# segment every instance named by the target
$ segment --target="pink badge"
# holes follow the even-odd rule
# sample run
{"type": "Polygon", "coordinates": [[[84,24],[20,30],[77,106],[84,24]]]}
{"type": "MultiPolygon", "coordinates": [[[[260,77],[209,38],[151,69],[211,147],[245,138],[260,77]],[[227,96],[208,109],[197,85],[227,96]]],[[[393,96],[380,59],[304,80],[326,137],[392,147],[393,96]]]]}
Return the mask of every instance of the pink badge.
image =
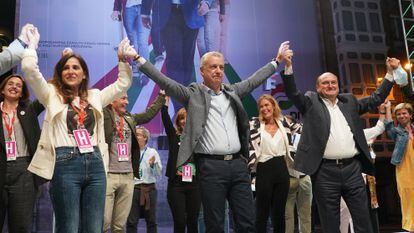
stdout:
{"type": "Polygon", "coordinates": [[[128,153],[129,155],[128,151],[128,147],[127,143],[117,143],[117,149],[118,157],[118,161],[127,161],[129,160],[128,153]]]}
{"type": "Polygon", "coordinates": [[[16,160],[17,155],[17,151],[16,142],[14,141],[6,141],[5,143],[6,147],[7,161],[12,161],[16,160]]]}
{"type": "Polygon", "coordinates": [[[85,129],[79,129],[77,130],[73,130],[73,134],[77,145],[79,149],[80,153],[84,153],[93,152],[93,147],[91,143],[89,134],[87,130],[85,129]]]}
{"type": "Polygon", "coordinates": [[[185,182],[192,182],[192,167],[187,165],[183,165],[185,166],[182,166],[182,181],[185,182]]]}

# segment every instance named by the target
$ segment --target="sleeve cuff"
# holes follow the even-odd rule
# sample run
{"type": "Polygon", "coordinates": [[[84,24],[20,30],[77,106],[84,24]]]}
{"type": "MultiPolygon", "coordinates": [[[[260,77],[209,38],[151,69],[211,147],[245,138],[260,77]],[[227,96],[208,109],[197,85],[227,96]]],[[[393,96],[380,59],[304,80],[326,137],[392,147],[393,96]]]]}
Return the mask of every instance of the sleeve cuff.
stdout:
{"type": "Polygon", "coordinates": [[[391,75],[388,73],[387,72],[384,78],[391,82],[395,82],[394,81],[393,75],[391,75]]]}
{"type": "Polygon", "coordinates": [[[278,63],[274,60],[273,59],[270,63],[275,67],[276,70],[278,66],[278,63]]]}
{"type": "Polygon", "coordinates": [[[292,75],[293,74],[293,70],[292,66],[287,66],[289,67],[285,66],[285,70],[284,74],[287,75],[292,75]]]}
{"type": "Polygon", "coordinates": [[[138,66],[142,66],[143,65],[147,62],[145,58],[141,57],[136,61],[138,66]]]}

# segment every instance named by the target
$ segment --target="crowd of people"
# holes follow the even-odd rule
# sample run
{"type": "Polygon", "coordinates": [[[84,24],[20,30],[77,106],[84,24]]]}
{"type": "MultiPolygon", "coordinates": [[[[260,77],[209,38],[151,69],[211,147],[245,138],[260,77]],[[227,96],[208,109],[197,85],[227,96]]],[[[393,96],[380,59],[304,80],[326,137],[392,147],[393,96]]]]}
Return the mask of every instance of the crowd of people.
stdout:
{"type": "MultiPolygon", "coordinates": [[[[311,201],[315,198],[323,232],[348,232],[349,221],[354,232],[363,233],[379,232],[376,210],[378,206],[375,190],[375,155],[371,146],[376,137],[385,131],[396,142],[390,163],[395,164],[398,190],[401,200],[402,228],[414,232],[414,203],[409,200],[414,195],[413,180],[413,107],[408,103],[399,103],[391,112],[391,103],[386,99],[395,81],[408,99],[414,99],[414,93],[407,81],[407,74],[401,71],[400,60],[388,57],[385,63],[388,71],[379,87],[369,96],[359,99],[349,93],[339,93],[338,76],[327,71],[316,78],[315,90],[304,93],[297,89],[292,64],[293,53],[288,42],[283,42],[272,60],[243,81],[232,84],[224,83],[225,58],[221,52],[207,51],[201,57],[199,70],[203,79],[202,83],[191,83],[181,80],[172,65],[176,61],[172,57],[167,65],[167,75],[162,73],[133,47],[136,42],[126,38],[119,43],[117,52],[119,73],[116,81],[101,90],[89,88],[89,72],[85,59],[71,50],[65,50],[55,66],[52,78],[46,82],[39,68],[37,51],[40,35],[35,25],[27,24],[22,28],[20,36],[0,56],[0,72],[4,73],[21,61],[23,76],[12,74],[1,82],[0,108],[2,115],[0,174],[0,227],[3,227],[6,214],[9,232],[30,232],[32,213],[39,185],[49,181],[51,198],[54,212],[56,232],[136,232],[139,219],[144,216],[148,232],[157,232],[157,190],[155,185],[163,167],[157,150],[148,146],[150,132],[140,125],[149,122],[160,110],[169,146],[166,174],[168,178],[167,196],[174,222],[173,232],[199,232],[199,213],[202,208],[204,231],[208,233],[226,232],[226,209],[230,209],[235,233],[266,232],[270,217],[274,232],[294,233],[294,206],[298,211],[300,232],[311,233],[311,201]],[[286,94],[303,116],[303,123],[284,115],[276,100],[270,95],[264,94],[256,101],[260,116],[249,119],[241,100],[274,74],[283,62],[284,66],[281,76],[286,94]],[[127,91],[131,85],[133,74],[131,64],[156,83],[162,90],[153,104],[143,113],[131,113],[127,111],[128,100],[127,91]],[[360,116],[369,111],[378,111],[380,118],[375,127],[365,130],[360,122],[360,116]],[[169,97],[180,104],[173,123],[168,113],[169,97]],[[41,129],[36,117],[44,110],[45,114],[41,129]],[[30,102],[28,86],[33,90],[36,100],[30,102]]],[[[174,27],[166,26],[162,34],[173,33],[174,27]]],[[[198,11],[210,6],[210,2],[202,1],[198,11]]],[[[167,59],[173,52],[169,53],[171,42],[166,41],[167,59]]],[[[174,16],[166,24],[176,25],[171,20],[184,20],[174,16]]],[[[176,14],[181,8],[174,6],[170,14],[176,14]]],[[[195,31],[190,33],[195,42],[195,31]]],[[[136,5],[120,5],[129,8],[136,5]]],[[[189,39],[183,33],[183,40],[189,39]]]]}

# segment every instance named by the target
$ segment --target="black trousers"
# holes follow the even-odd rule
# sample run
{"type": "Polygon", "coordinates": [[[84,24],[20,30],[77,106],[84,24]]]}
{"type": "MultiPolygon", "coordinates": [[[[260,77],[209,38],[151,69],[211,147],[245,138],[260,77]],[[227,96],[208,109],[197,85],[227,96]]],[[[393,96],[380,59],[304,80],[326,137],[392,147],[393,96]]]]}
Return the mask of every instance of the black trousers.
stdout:
{"type": "Polygon", "coordinates": [[[206,229],[206,233],[224,233],[224,223],[225,201],[228,200],[230,208],[232,212],[235,227],[234,231],[238,233],[249,233],[256,232],[255,228],[254,219],[255,219],[253,198],[252,196],[250,175],[246,163],[243,159],[239,158],[230,161],[218,160],[205,157],[197,158],[197,163],[199,178],[198,180],[200,189],[204,214],[204,218],[206,229]]]}
{"type": "Polygon", "coordinates": [[[182,177],[177,177],[173,181],[169,181],[167,189],[167,199],[172,213],[174,224],[174,233],[185,233],[187,228],[187,233],[197,233],[198,229],[197,224],[199,212],[201,204],[201,198],[197,182],[194,179],[193,182],[183,182],[179,179],[182,177]]]}
{"type": "Polygon", "coordinates": [[[140,217],[143,215],[146,221],[147,233],[157,233],[156,213],[157,199],[157,190],[155,189],[150,192],[150,209],[145,211],[145,206],[140,206],[140,188],[135,184],[134,189],[132,204],[130,212],[127,220],[126,227],[126,233],[137,233],[137,226],[139,222],[140,217]]]}
{"type": "Polygon", "coordinates": [[[313,193],[317,203],[322,228],[323,232],[330,233],[340,233],[340,197],[343,197],[350,211],[354,225],[354,229],[356,233],[372,233],[373,231],[369,213],[366,189],[361,173],[361,165],[359,161],[354,159],[349,164],[339,164],[322,161],[320,168],[313,176],[313,193]]]}
{"type": "Polygon", "coordinates": [[[8,217],[8,232],[13,233],[26,233],[31,231],[34,206],[37,192],[34,180],[34,175],[27,170],[30,161],[29,157],[16,158],[18,159],[15,161],[11,161],[7,162],[7,168],[6,181],[2,191],[3,192],[2,199],[0,203],[0,230],[2,229],[5,221],[6,212],[8,217]]]}
{"type": "Polygon", "coordinates": [[[289,190],[290,180],[288,170],[283,156],[275,157],[265,162],[261,163],[259,162],[257,166],[256,179],[256,227],[258,233],[266,233],[268,219],[270,214],[273,225],[273,232],[281,233],[285,233],[285,208],[289,190]]]}

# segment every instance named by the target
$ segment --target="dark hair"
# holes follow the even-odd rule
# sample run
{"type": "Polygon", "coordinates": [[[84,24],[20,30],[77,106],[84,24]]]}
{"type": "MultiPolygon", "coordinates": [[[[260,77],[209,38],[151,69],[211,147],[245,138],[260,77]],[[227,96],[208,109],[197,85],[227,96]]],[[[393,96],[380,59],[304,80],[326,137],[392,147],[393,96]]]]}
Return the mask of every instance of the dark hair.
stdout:
{"type": "Polygon", "coordinates": [[[48,81],[54,85],[57,91],[63,98],[65,103],[71,103],[75,97],[73,91],[63,82],[62,77],[62,73],[65,65],[70,58],[74,58],[78,60],[83,70],[85,77],[82,81],[78,90],[79,96],[81,100],[86,100],[88,95],[89,75],[89,71],[86,63],[84,59],[80,55],[72,53],[61,57],[61,58],[56,64],[54,69],[54,73],[52,79],[48,81]]]}
{"type": "MultiPolygon", "coordinates": [[[[21,101],[27,100],[29,98],[30,94],[30,93],[26,84],[24,80],[21,76],[16,74],[12,74],[4,79],[0,84],[0,91],[3,91],[7,83],[10,79],[15,77],[20,79],[21,80],[23,84],[22,89],[22,94],[20,98],[21,101]]],[[[0,95],[0,100],[3,101],[4,99],[4,95],[2,92],[0,95]]]]}

